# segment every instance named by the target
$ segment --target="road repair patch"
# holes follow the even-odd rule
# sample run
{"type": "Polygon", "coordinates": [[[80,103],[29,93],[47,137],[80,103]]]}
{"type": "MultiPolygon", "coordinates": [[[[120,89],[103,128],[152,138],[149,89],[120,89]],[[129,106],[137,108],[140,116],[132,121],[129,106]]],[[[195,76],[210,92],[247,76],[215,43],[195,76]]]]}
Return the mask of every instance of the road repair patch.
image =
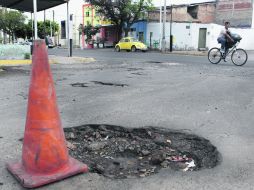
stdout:
{"type": "Polygon", "coordinates": [[[196,171],[205,168],[213,168],[220,162],[219,153],[214,145],[212,145],[209,140],[194,135],[162,128],[151,127],[139,128],[125,128],[120,126],[106,125],[84,125],[76,127],[64,129],[67,142],[67,147],[69,148],[71,156],[83,162],[89,166],[91,172],[98,173],[110,178],[117,178],[115,179],[138,177],[144,177],[158,173],[161,168],[170,168],[170,171],[196,171]]]}

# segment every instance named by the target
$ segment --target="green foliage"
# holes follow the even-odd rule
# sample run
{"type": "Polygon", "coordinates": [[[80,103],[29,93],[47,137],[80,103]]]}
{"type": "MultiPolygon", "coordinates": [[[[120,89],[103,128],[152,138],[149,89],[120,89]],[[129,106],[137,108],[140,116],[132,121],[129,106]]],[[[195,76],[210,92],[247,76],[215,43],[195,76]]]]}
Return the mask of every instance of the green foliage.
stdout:
{"type": "MultiPolygon", "coordinates": [[[[46,35],[47,36],[51,34],[51,29],[52,27],[52,32],[53,34],[59,31],[59,24],[55,22],[49,21],[51,20],[46,20],[44,24],[44,21],[39,21],[37,22],[38,32],[38,37],[43,39],[43,37],[44,39],[46,35]]],[[[27,37],[30,38],[31,38],[33,33],[32,28],[32,22],[33,21],[29,20],[27,25],[26,27],[27,33],[27,37]]]]}
{"type": "Polygon", "coordinates": [[[125,32],[128,32],[132,24],[136,22],[141,19],[145,19],[147,11],[154,9],[152,2],[152,0],[119,0],[115,1],[107,0],[90,0],[91,4],[92,4],[97,7],[97,12],[104,16],[108,19],[112,21],[118,28],[118,33],[120,38],[122,32],[122,28],[125,28],[125,32]]]}
{"type": "Polygon", "coordinates": [[[19,36],[23,37],[25,32],[23,29],[25,28],[24,24],[26,19],[26,16],[22,14],[22,13],[18,11],[14,11],[12,10],[8,11],[7,9],[0,9],[0,29],[2,30],[9,35],[12,36],[18,35],[19,38],[19,36]]]}
{"type": "MultiPolygon", "coordinates": [[[[18,11],[14,11],[5,9],[1,8],[3,9],[0,9],[0,30],[2,30],[7,34],[10,36],[18,38],[28,38],[28,39],[32,38],[33,31],[32,30],[32,22],[30,19],[27,24],[25,22],[27,18],[25,15],[18,11]]],[[[51,22],[48,20],[46,20],[45,23],[42,21],[38,21],[38,35],[40,38],[44,38],[46,36],[51,34],[51,29],[50,27],[51,25],[53,34],[59,31],[59,25],[55,22],[51,22]]]]}
{"type": "Polygon", "coordinates": [[[86,42],[90,42],[91,41],[93,36],[97,34],[100,30],[100,26],[93,26],[90,24],[86,26],[83,28],[84,33],[86,36],[86,42]]]}
{"type": "Polygon", "coordinates": [[[24,55],[24,59],[30,59],[31,56],[30,53],[25,53],[24,55]]]}

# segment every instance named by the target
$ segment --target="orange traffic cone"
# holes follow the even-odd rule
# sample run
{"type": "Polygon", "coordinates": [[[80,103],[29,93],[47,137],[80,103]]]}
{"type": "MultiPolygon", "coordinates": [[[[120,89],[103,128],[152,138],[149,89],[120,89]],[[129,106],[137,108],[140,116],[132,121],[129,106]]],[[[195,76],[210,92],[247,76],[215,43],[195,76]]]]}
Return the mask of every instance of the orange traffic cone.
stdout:
{"type": "Polygon", "coordinates": [[[7,168],[20,182],[24,187],[33,188],[48,184],[68,177],[80,173],[89,171],[86,165],[70,157],[69,157],[64,135],[56,102],[56,95],[54,85],[48,60],[48,57],[45,42],[42,40],[36,40],[34,43],[33,61],[28,105],[25,131],[23,144],[22,157],[22,162],[12,163],[7,163],[7,168]]]}

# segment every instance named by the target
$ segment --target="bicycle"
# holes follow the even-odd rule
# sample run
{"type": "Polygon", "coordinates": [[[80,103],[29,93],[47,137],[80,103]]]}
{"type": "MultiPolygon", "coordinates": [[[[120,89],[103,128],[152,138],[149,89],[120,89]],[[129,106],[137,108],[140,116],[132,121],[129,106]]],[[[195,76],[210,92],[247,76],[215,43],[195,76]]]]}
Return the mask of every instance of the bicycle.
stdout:
{"type": "Polygon", "coordinates": [[[248,59],[248,55],[246,51],[245,50],[241,48],[237,48],[237,47],[239,44],[241,39],[235,41],[237,42],[232,46],[227,48],[228,49],[224,54],[222,53],[220,48],[215,47],[210,49],[208,53],[208,60],[213,64],[218,64],[223,58],[226,63],[226,59],[231,53],[231,61],[232,61],[234,65],[238,66],[242,66],[246,63],[248,59]]]}

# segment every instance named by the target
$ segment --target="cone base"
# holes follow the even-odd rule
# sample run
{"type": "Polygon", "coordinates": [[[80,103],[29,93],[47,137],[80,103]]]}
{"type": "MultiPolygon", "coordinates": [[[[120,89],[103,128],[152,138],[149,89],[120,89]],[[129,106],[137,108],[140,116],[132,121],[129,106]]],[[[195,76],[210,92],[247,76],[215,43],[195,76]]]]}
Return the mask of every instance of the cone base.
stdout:
{"type": "Polygon", "coordinates": [[[64,179],[77,174],[82,173],[88,172],[88,166],[82,163],[77,160],[70,157],[69,160],[69,164],[65,167],[54,173],[50,174],[46,174],[28,173],[25,169],[21,162],[13,163],[9,163],[7,164],[7,168],[11,174],[15,176],[22,186],[28,188],[34,188],[42,186],[51,183],[64,179]]]}

